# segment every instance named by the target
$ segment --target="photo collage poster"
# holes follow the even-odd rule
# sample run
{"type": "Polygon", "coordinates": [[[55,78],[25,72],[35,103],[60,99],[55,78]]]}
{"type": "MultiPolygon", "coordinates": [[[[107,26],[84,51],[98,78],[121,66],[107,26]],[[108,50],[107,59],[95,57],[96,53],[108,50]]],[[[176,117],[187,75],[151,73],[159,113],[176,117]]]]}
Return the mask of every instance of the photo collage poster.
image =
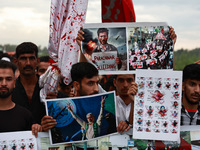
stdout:
{"type": "Polygon", "coordinates": [[[169,26],[165,23],[106,23],[100,24],[85,24],[83,28],[84,35],[84,39],[82,42],[82,51],[85,57],[90,61],[95,64],[100,72],[107,72],[111,71],[111,74],[116,71],[119,73],[131,71],[135,71],[137,69],[173,69],[173,51],[174,47],[173,45],[173,41],[170,37],[169,30],[169,26]]]}
{"type": "Polygon", "coordinates": [[[137,69],[136,72],[136,82],[138,85],[138,91],[135,97],[134,106],[134,119],[133,138],[137,139],[164,140],[169,141],[167,140],[175,141],[179,139],[180,133],[180,124],[181,106],[182,84],[182,71],[162,70],[145,70],[137,69]]]}
{"type": "Polygon", "coordinates": [[[100,94],[89,96],[80,97],[66,98],[50,100],[50,99],[46,100],[45,103],[47,115],[51,116],[56,119],[57,123],[54,128],[51,129],[49,134],[50,138],[50,144],[60,144],[69,143],[82,142],[96,138],[116,133],[116,127],[115,104],[115,91],[111,92],[100,94]]]}
{"type": "Polygon", "coordinates": [[[32,131],[25,131],[21,132],[9,132],[1,133],[0,138],[0,149],[3,150],[37,150],[37,143],[36,139],[34,135],[32,135],[32,131]]]}

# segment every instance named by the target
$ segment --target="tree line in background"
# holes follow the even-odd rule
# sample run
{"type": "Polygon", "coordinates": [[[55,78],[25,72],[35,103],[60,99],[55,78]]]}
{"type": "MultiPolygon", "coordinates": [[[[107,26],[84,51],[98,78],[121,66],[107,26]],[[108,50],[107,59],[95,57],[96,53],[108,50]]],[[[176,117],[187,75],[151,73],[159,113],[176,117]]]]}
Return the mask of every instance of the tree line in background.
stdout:
{"type": "MultiPolygon", "coordinates": [[[[17,46],[17,45],[6,44],[4,45],[0,45],[0,51],[3,51],[4,53],[7,52],[15,52],[15,50],[17,46]]],[[[49,55],[48,52],[47,47],[38,46],[38,53],[39,57],[49,55]]]]}
{"type": "MultiPolygon", "coordinates": [[[[182,49],[174,51],[174,67],[175,65],[174,69],[177,70],[183,70],[184,66],[188,65],[189,64],[193,63],[199,60],[200,60],[200,48],[196,48],[196,49],[189,50],[185,49],[182,49]]],[[[4,45],[0,45],[0,51],[9,52],[14,52],[16,48],[17,45],[6,44],[4,45]]],[[[40,56],[38,57],[48,55],[48,52],[47,47],[44,47],[38,46],[39,51],[38,55],[40,56]]]]}

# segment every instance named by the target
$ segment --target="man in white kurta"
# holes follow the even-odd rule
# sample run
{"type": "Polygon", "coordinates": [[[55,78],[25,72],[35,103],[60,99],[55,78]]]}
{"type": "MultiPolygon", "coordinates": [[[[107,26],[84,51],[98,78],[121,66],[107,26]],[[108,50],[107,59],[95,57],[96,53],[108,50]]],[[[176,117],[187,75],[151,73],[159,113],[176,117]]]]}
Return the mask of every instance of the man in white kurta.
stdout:
{"type": "Polygon", "coordinates": [[[74,113],[69,105],[68,104],[67,108],[71,114],[73,118],[77,121],[86,132],[86,137],[87,139],[91,139],[95,137],[99,136],[100,131],[100,127],[102,123],[103,114],[104,106],[105,101],[104,98],[102,98],[100,112],[97,120],[95,123],[95,117],[92,113],[88,113],[86,116],[88,123],[84,121],[79,117],[75,114],[74,113]]]}
{"type": "Polygon", "coordinates": [[[113,81],[115,88],[116,86],[116,91],[118,94],[118,96],[116,98],[116,107],[117,125],[117,131],[121,133],[125,132],[123,131],[128,131],[132,126],[133,122],[133,118],[134,100],[134,96],[137,92],[137,85],[134,81],[135,79],[133,74],[126,74],[122,75],[116,75],[113,81]]]}

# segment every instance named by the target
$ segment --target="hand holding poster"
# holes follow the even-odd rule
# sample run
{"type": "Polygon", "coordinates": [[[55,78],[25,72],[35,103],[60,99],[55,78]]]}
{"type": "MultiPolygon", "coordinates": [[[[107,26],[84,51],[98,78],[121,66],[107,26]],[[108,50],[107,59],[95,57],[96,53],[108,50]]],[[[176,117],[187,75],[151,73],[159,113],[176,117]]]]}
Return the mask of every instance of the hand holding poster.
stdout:
{"type": "Polygon", "coordinates": [[[88,140],[99,137],[114,133],[116,132],[115,106],[115,92],[110,92],[108,93],[100,94],[91,96],[79,97],[61,99],[51,100],[46,100],[45,102],[48,115],[56,119],[57,125],[53,128],[52,128],[50,132],[50,136],[51,144],[71,143],[75,142],[88,140]]]}
{"type": "MultiPolygon", "coordinates": [[[[117,57],[116,62],[118,69],[113,71],[121,72],[134,70],[134,72],[137,68],[144,69],[148,68],[153,69],[173,69],[173,50],[174,44],[172,39],[170,38],[169,27],[166,23],[111,23],[105,23],[103,24],[85,24],[83,29],[84,35],[84,39],[82,42],[82,51],[85,56],[91,61],[94,53],[98,52],[103,54],[104,52],[106,53],[110,51],[117,51],[117,57]]],[[[100,69],[99,68],[100,72],[108,71],[110,70],[100,69]]]]}

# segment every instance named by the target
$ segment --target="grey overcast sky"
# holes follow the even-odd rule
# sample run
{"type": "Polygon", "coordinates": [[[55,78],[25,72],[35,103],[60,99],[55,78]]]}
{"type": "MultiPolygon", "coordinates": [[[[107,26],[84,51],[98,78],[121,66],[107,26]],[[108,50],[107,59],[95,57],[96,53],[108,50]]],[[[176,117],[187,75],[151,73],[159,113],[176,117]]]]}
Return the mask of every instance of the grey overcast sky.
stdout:
{"type": "MultiPolygon", "coordinates": [[[[0,44],[18,44],[24,41],[31,41],[37,44],[37,45],[46,46],[48,45],[49,32],[50,0],[0,0],[1,3],[0,8],[0,44]]],[[[174,27],[176,33],[178,37],[177,42],[175,46],[175,50],[182,48],[191,50],[200,46],[200,0],[133,0],[136,16],[136,22],[167,22],[170,26],[174,27]]],[[[88,0],[88,6],[86,18],[86,23],[101,23],[101,0],[88,0]]]]}

